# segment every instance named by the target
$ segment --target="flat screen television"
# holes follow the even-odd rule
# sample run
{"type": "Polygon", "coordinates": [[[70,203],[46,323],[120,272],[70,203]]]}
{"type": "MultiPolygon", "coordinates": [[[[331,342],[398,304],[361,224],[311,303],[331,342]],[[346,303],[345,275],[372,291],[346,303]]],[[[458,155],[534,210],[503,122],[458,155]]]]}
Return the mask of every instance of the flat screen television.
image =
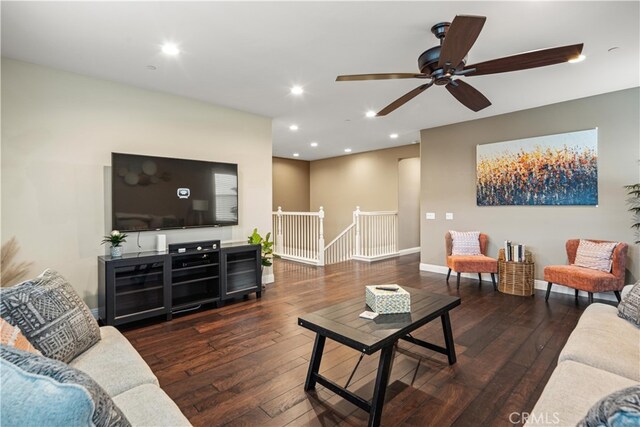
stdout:
{"type": "Polygon", "coordinates": [[[237,165],[233,164],[118,153],[112,153],[112,228],[122,231],[139,231],[199,227],[209,227],[238,225],[238,180],[237,165]]]}

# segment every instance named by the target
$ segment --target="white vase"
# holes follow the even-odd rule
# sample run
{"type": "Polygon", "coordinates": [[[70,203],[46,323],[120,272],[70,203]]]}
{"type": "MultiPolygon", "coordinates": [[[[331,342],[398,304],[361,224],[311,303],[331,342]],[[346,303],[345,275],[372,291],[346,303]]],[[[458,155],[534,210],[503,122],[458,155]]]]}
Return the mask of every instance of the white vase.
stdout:
{"type": "Polygon", "coordinates": [[[110,248],[111,256],[114,257],[118,257],[122,256],[122,248],[118,246],[113,246],[110,248]]]}

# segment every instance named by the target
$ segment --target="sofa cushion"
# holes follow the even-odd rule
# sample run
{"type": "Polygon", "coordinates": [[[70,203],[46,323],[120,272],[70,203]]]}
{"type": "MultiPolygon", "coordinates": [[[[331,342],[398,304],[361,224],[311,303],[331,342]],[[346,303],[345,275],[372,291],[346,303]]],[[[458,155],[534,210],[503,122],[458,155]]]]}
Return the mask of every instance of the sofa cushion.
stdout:
{"type": "Polygon", "coordinates": [[[559,356],[559,362],[571,360],[579,362],[635,380],[640,382],[640,329],[628,322],[618,317],[616,307],[604,304],[595,303],[588,306],[582,315],[559,356]]]}
{"type": "Polygon", "coordinates": [[[449,231],[452,238],[452,255],[458,256],[481,255],[480,244],[480,232],[476,231],[467,232],[449,231]]]}
{"type": "Polygon", "coordinates": [[[640,328],[640,282],[637,282],[628,293],[627,291],[624,297],[618,306],[618,316],[630,322],[640,328]]]}
{"type": "Polygon", "coordinates": [[[496,259],[482,255],[473,255],[469,256],[447,256],[447,263],[448,267],[457,272],[478,273],[496,273],[498,270],[496,259]]]}
{"type": "Polygon", "coordinates": [[[91,420],[94,410],[93,402],[85,389],[75,384],[60,383],[48,376],[29,373],[4,360],[0,359],[1,384],[0,391],[0,399],[2,403],[2,411],[0,411],[0,425],[9,426],[86,426],[91,425],[91,420]]]}
{"type": "Polygon", "coordinates": [[[620,290],[619,282],[617,278],[611,273],[573,265],[554,265],[544,267],[544,280],[553,283],[570,286],[577,289],[589,292],[603,292],[616,290],[620,290]]]}
{"type": "Polygon", "coordinates": [[[578,427],[605,426],[620,427],[640,425],[640,384],[635,386],[619,390],[600,399],[589,411],[583,420],[578,423],[578,427]]]}
{"type": "Polygon", "coordinates": [[[0,291],[0,316],[13,325],[18,327],[33,346],[45,356],[68,363],[75,357],[93,345],[100,339],[99,326],[91,314],[89,309],[69,283],[56,271],[49,269],[34,279],[0,291]]]}
{"type": "Polygon", "coordinates": [[[70,366],[86,373],[105,389],[111,397],[142,384],[153,384],[158,385],[158,381],[149,367],[129,342],[115,327],[100,327],[101,339],[98,343],[71,362],[70,366]]]}
{"type": "Polygon", "coordinates": [[[144,384],[113,397],[114,401],[133,425],[161,427],[165,426],[178,427],[191,425],[175,403],[171,399],[160,387],[150,384],[144,384]]]}
{"type": "MultiPolygon", "coordinates": [[[[69,366],[62,362],[42,356],[5,346],[0,346],[0,356],[3,360],[12,364],[24,371],[29,373],[48,377],[60,384],[71,384],[84,390],[93,407],[91,413],[91,425],[115,427],[126,427],[131,425],[107,393],[92,379],[86,374],[69,366]]],[[[27,425],[50,425],[48,424],[28,423],[27,425]]],[[[41,394],[42,390],[38,390],[33,393],[41,394]]],[[[5,401],[1,412],[4,412],[5,401]]],[[[48,397],[44,393],[43,398],[48,397]]]]}
{"type": "Polygon", "coordinates": [[[553,372],[540,397],[530,414],[525,426],[575,426],[585,415],[594,404],[604,396],[621,389],[636,385],[634,380],[620,376],[580,363],[572,361],[565,361],[558,364],[553,372]]]}
{"type": "Polygon", "coordinates": [[[610,273],[612,265],[612,253],[619,242],[595,242],[581,239],[577,248],[575,260],[573,264],[579,266],[598,270],[610,273]]]}
{"type": "Polygon", "coordinates": [[[37,350],[32,345],[21,332],[19,328],[8,323],[4,319],[0,318],[0,344],[1,344],[17,348],[21,350],[37,354],[42,354],[37,350]]]}

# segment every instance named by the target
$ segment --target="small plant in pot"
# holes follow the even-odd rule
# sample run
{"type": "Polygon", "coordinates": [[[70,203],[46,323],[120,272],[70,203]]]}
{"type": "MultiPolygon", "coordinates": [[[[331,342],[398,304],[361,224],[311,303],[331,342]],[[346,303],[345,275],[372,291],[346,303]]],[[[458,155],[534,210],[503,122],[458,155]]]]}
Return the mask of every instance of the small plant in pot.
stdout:
{"type": "Polygon", "coordinates": [[[271,236],[271,232],[269,232],[263,237],[258,233],[257,228],[254,228],[253,232],[248,238],[248,244],[257,244],[261,245],[261,262],[262,268],[267,267],[271,267],[273,264],[273,259],[279,257],[273,253],[273,246],[274,242],[270,240],[271,236]]]}
{"type": "Polygon", "coordinates": [[[104,236],[101,244],[110,243],[111,247],[111,257],[118,257],[122,255],[122,251],[121,244],[127,241],[126,240],[127,234],[123,233],[117,230],[113,230],[109,235],[104,236]]]}
{"type": "MultiPolygon", "coordinates": [[[[625,186],[627,193],[630,197],[628,201],[631,206],[628,210],[634,213],[634,223],[631,227],[636,229],[636,236],[640,238],[640,183],[625,186]]],[[[634,243],[640,244],[640,240],[638,240],[634,243]]]]}

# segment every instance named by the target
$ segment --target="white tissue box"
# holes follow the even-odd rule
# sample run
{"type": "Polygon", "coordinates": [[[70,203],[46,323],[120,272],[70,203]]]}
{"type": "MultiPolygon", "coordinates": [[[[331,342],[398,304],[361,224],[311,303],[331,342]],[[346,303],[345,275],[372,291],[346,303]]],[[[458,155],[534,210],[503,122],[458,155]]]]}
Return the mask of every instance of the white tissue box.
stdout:
{"type": "Polygon", "coordinates": [[[366,286],[365,297],[366,304],[371,308],[371,310],[379,314],[408,313],[410,312],[410,293],[403,289],[399,286],[394,284],[388,284],[384,285],[376,285],[366,286]],[[396,291],[392,291],[377,289],[375,289],[381,287],[392,287],[399,289],[396,291]]]}

